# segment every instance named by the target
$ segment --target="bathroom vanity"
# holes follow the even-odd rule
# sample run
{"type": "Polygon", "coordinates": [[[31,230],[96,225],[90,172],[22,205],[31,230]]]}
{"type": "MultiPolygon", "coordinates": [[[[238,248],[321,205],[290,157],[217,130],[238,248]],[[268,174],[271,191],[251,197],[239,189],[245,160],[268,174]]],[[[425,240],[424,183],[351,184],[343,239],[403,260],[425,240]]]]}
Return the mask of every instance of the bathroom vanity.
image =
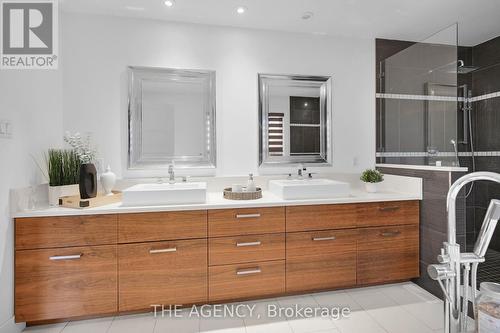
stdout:
{"type": "Polygon", "coordinates": [[[110,210],[49,212],[18,215],[15,219],[15,318],[17,322],[37,322],[145,311],[151,311],[153,304],[180,304],[185,305],[243,300],[408,280],[419,276],[419,200],[395,196],[386,200],[380,195],[367,200],[351,198],[345,202],[324,200],[312,201],[269,202],[249,206],[244,203],[189,205],[158,209],[116,207],[110,210]]]}

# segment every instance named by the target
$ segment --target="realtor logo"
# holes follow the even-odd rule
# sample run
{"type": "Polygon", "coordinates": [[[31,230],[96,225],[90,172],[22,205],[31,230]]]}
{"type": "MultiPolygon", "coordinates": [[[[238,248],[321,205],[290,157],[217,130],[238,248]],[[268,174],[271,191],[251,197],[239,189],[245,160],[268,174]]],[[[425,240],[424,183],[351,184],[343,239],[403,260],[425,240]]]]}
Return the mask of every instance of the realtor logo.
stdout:
{"type": "Polygon", "coordinates": [[[10,1],[6,0],[1,3],[2,34],[1,35],[2,43],[0,57],[1,55],[0,69],[57,69],[57,25],[58,21],[57,0],[32,0],[28,2],[18,1],[10,1]]]}

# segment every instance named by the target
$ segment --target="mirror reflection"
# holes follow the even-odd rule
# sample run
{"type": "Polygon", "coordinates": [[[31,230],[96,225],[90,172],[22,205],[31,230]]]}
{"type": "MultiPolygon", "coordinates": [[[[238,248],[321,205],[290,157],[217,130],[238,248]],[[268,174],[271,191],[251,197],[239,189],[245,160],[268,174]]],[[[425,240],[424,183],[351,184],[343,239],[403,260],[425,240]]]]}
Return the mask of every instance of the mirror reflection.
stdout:
{"type": "Polygon", "coordinates": [[[259,74],[260,142],[260,165],[274,164],[313,163],[331,164],[330,144],[329,135],[331,126],[330,121],[331,108],[330,104],[331,78],[324,76],[300,76],[259,74]]]}
{"type": "Polygon", "coordinates": [[[215,71],[200,71],[135,67],[130,67],[129,143],[129,169],[136,169],[164,168],[175,163],[176,167],[215,167],[215,71]]]}

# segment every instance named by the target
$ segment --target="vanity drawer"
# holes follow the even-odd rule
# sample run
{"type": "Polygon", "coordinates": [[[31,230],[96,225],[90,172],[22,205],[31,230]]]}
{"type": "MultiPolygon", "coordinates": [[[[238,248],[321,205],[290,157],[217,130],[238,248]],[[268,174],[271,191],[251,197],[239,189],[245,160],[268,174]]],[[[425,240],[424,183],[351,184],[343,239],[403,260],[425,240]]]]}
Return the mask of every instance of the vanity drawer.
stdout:
{"type": "Polygon", "coordinates": [[[42,217],[32,218],[20,218],[15,220],[15,246],[17,250],[24,249],[34,249],[79,246],[116,244],[117,240],[117,215],[83,215],[80,216],[42,217]]]}
{"type": "Polygon", "coordinates": [[[234,236],[273,233],[280,233],[285,232],[285,207],[277,207],[275,208],[257,208],[235,209],[214,210],[208,211],[208,229],[209,237],[213,237],[234,236]]]}
{"type": "Polygon", "coordinates": [[[207,299],[207,239],[191,240],[129,244],[118,245],[119,289],[119,311],[150,310],[152,304],[176,305],[185,305],[197,303],[205,303],[207,299]]]}
{"type": "Polygon", "coordinates": [[[356,209],[356,204],[336,204],[334,205],[293,206],[286,208],[286,225],[287,232],[294,232],[318,230],[340,229],[349,228],[355,228],[357,220],[356,209]]]}
{"type": "Polygon", "coordinates": [[[16,322],[36,321],[117,313],[117,245],[85,247],[76,247],[59,249],[26,250],[16,251],[15,260],[15,314],[16,322]]]}
{"type": "Polygon", "coordinates": [[[221,265],[276,260],[285,259],[285,234],[269,234],[265,235],[237,236],[232,237],[214,238],[209,238],[209,265],[221,265]]]}
{"type": "Polygon", "coordinates": [[[285,292],[285,260],[261,262],[254,263],[219,266],[215,266],[209,267],[209,301],[212,302],[226,300],[235,300],[277,295],[285,292]]]}
{"type": "Polygon", "coordinates": [[[294,292],[308,291],[337,288],[356,285],[356,266],[358,231],[355,229],[337,230],[293,233],[287,234],[286,247],[287,247],[286,264],[286,292],[294,292]]]}
{"type": "Polygon", "coordinates": [[[182,239],[207,238],[207,211],[203,211],[162,212],[123,214],[118,217],[118,237],[119,243],[125,243],[155,241],[182,239]]]}
{"type": "Polygon", "coordinates": [[[357,262],[358,274],[357,279],[359,284],[370,284],[412,279],[419,276],[419,225],[404,225],[389,227],[360,229],[359,233],[358,252],[358,264],[357,262]]]}
{"type": "Polygon", "coordinates": [[[385,202],[373,203],[359,204],[357,209],[358,219],[358,227],[382,226],[414,224],[419,224],[419,201],[394,201],[392,202],[385,202]]]}

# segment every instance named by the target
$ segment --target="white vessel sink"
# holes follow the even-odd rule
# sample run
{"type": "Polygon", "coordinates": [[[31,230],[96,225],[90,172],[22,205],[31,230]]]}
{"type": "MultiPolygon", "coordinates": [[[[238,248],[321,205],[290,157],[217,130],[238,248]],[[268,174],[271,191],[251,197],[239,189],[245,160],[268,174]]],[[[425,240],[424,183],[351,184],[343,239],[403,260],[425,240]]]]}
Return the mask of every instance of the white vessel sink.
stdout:
{"type": "Polygon", "coordinates": [[[349,183],[325,179],[288,179],[286,180],[271,180],[269,183],[269,190],[276,195],[284,199],[313,199],[339,197],[346,197],[350,195],[350,187],[349,183]]]}
{"type": "Polygon", "coordinates": [[[180,183],[170,184],[166,183],[158,184],[139,184],[123,190],[122,199],[122,204],[125,206],[145,206],[158,205],[181,204],[206,203],[207,184],[203,182],[193,182],[191,183],[180,183]]]}

